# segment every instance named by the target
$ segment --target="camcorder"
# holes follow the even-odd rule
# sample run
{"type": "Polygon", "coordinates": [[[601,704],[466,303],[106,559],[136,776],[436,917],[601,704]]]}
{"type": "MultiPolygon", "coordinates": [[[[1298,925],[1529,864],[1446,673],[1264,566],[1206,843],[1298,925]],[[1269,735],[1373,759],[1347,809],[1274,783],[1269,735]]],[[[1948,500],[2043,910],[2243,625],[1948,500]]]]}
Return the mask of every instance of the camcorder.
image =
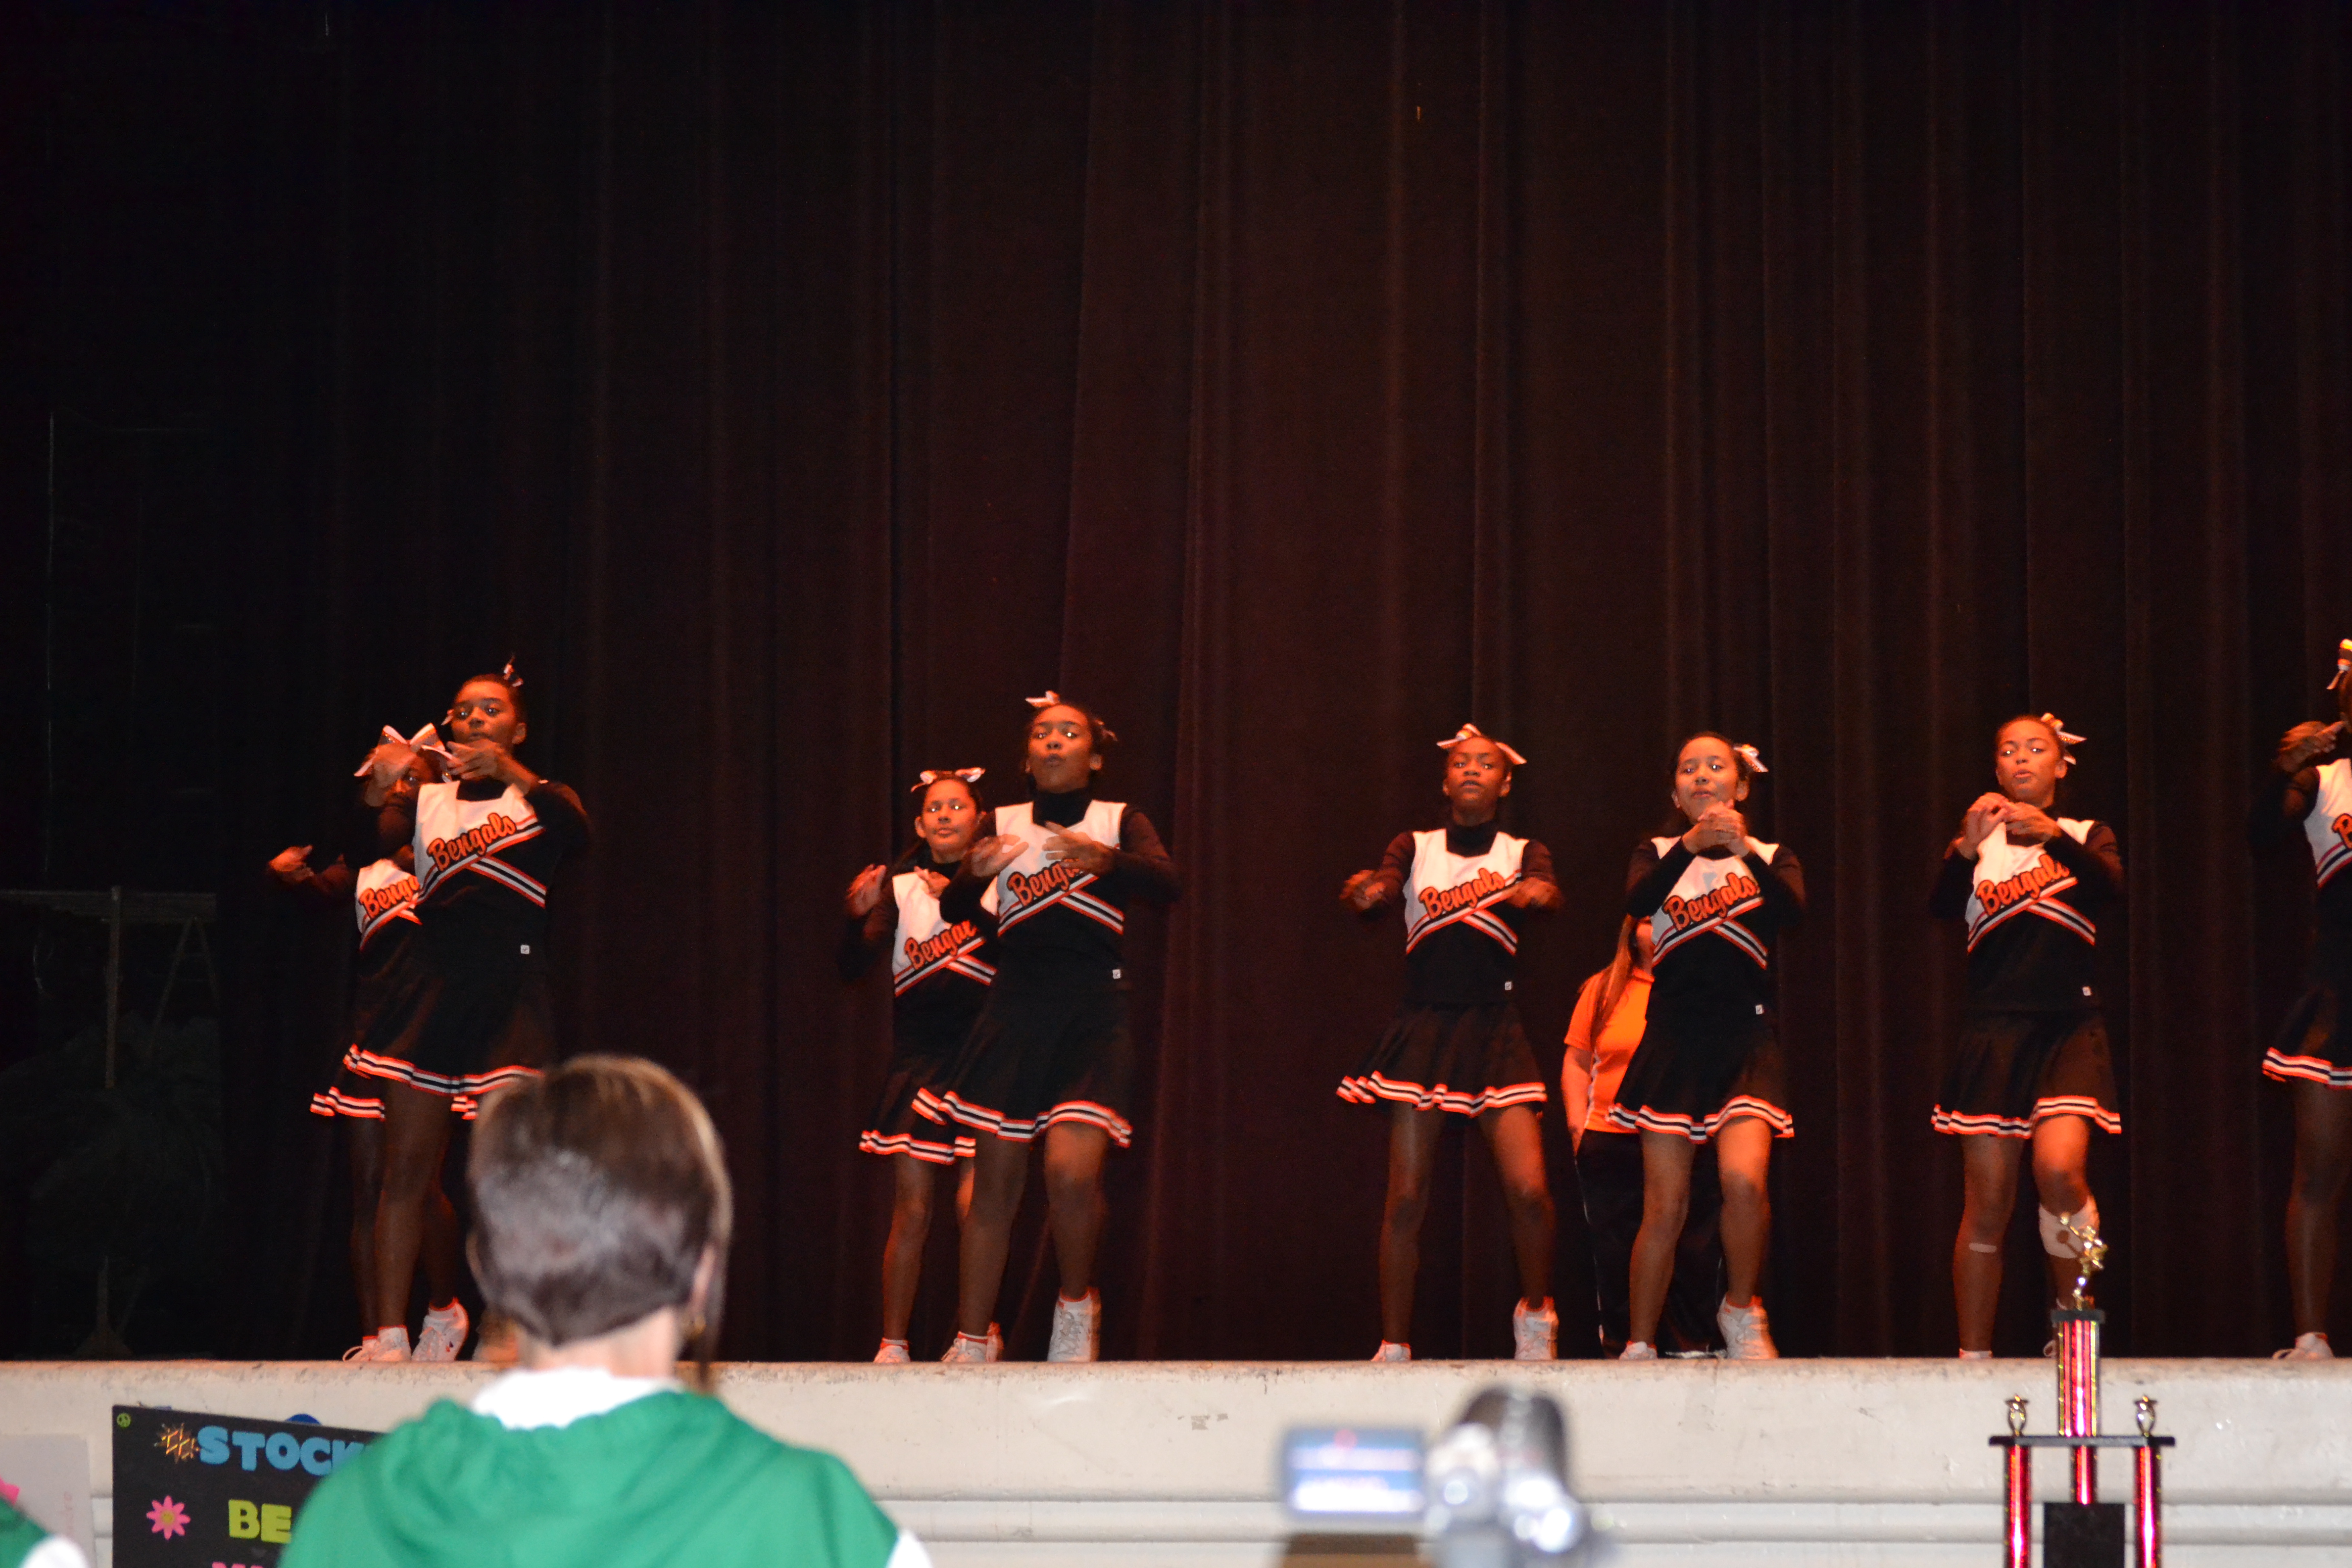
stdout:
{"type": "Polygon", "coordinates": [[[1570,1562],[1587,1535],[1586,1511],[1568,1490],[1565,1417],[1553,1398],[1522,1390],[1496,1386],[1475,1394],[1453,1426],[1426,1445],[1420,1431],[1341,1427],[1297,1428],[1285,1436],[1281,1491],[1290,1510],[1301,1519],[1341,1529],[1418,1529],[1440,1568],[1548,1568],[1570,1562]]]}

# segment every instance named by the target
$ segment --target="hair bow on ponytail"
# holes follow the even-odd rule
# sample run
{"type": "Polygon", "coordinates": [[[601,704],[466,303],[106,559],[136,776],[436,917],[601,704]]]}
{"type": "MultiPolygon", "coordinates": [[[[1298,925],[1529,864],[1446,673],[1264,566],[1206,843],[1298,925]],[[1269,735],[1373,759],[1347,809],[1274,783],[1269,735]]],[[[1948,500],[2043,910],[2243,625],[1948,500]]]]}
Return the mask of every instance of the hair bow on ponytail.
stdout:
{"type": "Polygon", "coordinates": [[[1472,740],[1485,740],[1494,744],[1515,767],[1527,765],[1527,759],[1507,743],[1484,734],[1475,724],[1465,723],[1450,738],[1436,743],[1439,748],[1450,751],[1472,740]]]}
{"type": "Polygon", "coordinates": [[[500,679],[510,690],[520,689],[524,684],[522,678],[517,673],[513,657],[511,653],[503,667],[500,679]]]}
{"type": "Polygon", "coordinates": [[[1733,745],[1733,750],[1745,759],[1750,773],[1754,774],[1764,774],[1770,771],[1763,761],[1757,747],[1748,743],[1740,743],[1733,745]]]}
{"type": "MultiPolygon", "coordinates": [[[[392,725],[383,725],[380,730],[380,743],[405,745],[414,751],[446,756],[436,727],[428,722],[413,734],[404,738],[392,725]]],[[[353,777],[365,776],[370,770],[364,762],[354,773],[353,777]]]]}
{"type": "Polygon", "coordinates": [[[2065,729],[2063,721],[2053,713],[2045,711],[2040,715],[2040,721],[2049,727],[2058,739],[2064,760],[2071,763],[2075,761],[2074,748],[2085,742],[2085,737],[2070,732],[2065,729]]]}
{"type": "Polygon", "coordinates": [[[969,785],[975,784],[985,774],[984,767],[969,767],[961,769],[945,771],[925,770],[919,774],[919,782],[909,793],[920,793],[934,784],[948,779],[959,779],[969,785]]]}
{"type": "Polygon", "coordinates": [[[1058,691],[1049,689],[1043,696],[1025,699],[1026,702],[1034,709],[1041,710],[1063,704],[1063,700],[1058,691]]]}
{"type": "Polygon", "coordinates": [[[2339,641],[2336,674],[2329,683],[2328,689],[2336,690],[2343,687],[2348,679],[2352,679],[2352,638],[2346,638],[2339,641]]]}

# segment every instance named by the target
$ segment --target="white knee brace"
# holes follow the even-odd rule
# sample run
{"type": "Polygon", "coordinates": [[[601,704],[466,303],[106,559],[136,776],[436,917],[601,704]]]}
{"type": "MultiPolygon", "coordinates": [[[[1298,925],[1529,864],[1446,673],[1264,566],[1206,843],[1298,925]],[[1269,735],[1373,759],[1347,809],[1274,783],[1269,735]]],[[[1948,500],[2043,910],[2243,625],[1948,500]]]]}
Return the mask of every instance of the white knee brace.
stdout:
{"type": "Polygon", "coordinates": [[[2068,1215],[2054,1215],[2045,1207],[2037,1209],[2041,1236],[2046,1252],[2053,1257],[2073,1260],[2080,1256],[2079,1248],[2066,1231],[2065,1222],[2072,1218],[2096,1235],[2099,1218],[2095,1199],[2087,1195],[2082,1207],[2068,1215]]]}

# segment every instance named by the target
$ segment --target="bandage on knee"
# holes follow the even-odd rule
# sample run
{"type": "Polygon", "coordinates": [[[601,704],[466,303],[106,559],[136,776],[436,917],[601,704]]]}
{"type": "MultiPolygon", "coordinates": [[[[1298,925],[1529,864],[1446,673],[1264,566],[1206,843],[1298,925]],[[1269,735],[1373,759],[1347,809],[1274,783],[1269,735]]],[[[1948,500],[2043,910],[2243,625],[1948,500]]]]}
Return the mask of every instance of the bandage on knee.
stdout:
{"type": "Polygon", "coordinates": [[[2070,1259],[2080,1258],[2079,1248],[2066,1231],[2065,1223],[2069,1219],[2095,1235],[2098,1229],[2099,1215],[2095,1198],[2086,1196],[2084,1204],[2071,1215],[2063,1216],[2053,1214],[2045,1207],[2038,1208],[2040,1231],[2045,1250],[2051,1257],[2070,1259]]]}

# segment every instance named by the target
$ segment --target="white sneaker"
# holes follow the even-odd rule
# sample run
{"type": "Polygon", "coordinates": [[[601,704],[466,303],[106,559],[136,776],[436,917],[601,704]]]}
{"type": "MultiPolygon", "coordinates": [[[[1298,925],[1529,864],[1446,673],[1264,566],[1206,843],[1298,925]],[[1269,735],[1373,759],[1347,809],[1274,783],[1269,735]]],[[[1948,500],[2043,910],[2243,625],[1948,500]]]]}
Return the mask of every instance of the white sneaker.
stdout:
{"type": "Polygon", "coordinates": [[[906,1364],[910,1363],[911,1358],[907,1342],[887,1339],[881,1341],[879,1349],[873,1359],[874,1364],[906,1364]]]}
{"type": "Polygon", "coordinates": [[[1090,1289],[1085,1297],[1076,1301],[1056,1298],[1046,1360],[1050,1363],[1090,1363],[1097,1360],[1100,1318],[1099,1290],[1090,1289]]]}
{"type": "Polygon", "coordinates": [[[2293,1347],[2273,1353],[2273,1359],[2291,1361],[2311,1361],[2335,1359],[2327,1336],[2323,1332],[2299,1333],[2293,1347]]]}
{"type": "Polygon", "coordinates": [[[1632,1362],[1647,1362],[1660,1359],[1654,1346],[1645,1342],[1629,1342],[1617,1360],[1632,1362]]]}
{"type": "Polygon", "coordinates": [[[1989,1360],[1994,1358],[1994,1352],[1990,1350],[1978,1351],[1962,1348],[1958,1351],[1958,1360],[1989,1360]]]}
{"type": "Polygon", "coordinates": [[[453,1299],[447,1307],[427,1310],[410,1359],[422,1363],[455,1363],[467,1336],[471,1321],[462,1303],[453,1299]]]}
{"type": "Polygon", "coordinates": [[[405,1363],[413,1360],[404,1324],[380,1328],[377,1334],[347,1355],[345,1359],[355,1363],[405,1363]]]}
{"type": "Polygon", "coordinates": [[[1523,1300],[1514,1308],[1513,1320],[1515,1344],[1515,1360],[1522,1362],[1556,1360],[1557,1315],[1551,1300],[1548,1298],[1538,1310],[1529,1312],[1523,1300]]]}
{"type": "Polygon", "coordinates": [[[1383,1340],[1370,1360],[1372,1363],[1391,1364],[1410,1363],[1412,1358],[1409,1344],[1383,1340]]]}
{"type": "Polygon", "coordinates": [[[372,1333],[364,1336],[360,1344],[343,1353],[341,1360],[345,1362],[362,1362],[373,1360],[374,1351],[378,1343],[378,1336],[372,1333]]]}
{"type": "Polygon", "coordinates": [[[1718,1308],[1717,1321],[1725,1341],[1723,1359],[1736,1361],[1755,1361],[1779,1359],[1777,1349],[1769,1333],[1766,1312],[1759,1300],[1752,1300],[1747,1309],[1732,1309],[1726,1300],[1718,1308]]]}
{"type": "Polygon", "coordinates": [[[975,1337],[960,1331],[940,1358],[943,1363],[959,1364],[982,1364],[996,1362],[1000,1356],[1000,1342],[991,1336],[975,1337]]]}

